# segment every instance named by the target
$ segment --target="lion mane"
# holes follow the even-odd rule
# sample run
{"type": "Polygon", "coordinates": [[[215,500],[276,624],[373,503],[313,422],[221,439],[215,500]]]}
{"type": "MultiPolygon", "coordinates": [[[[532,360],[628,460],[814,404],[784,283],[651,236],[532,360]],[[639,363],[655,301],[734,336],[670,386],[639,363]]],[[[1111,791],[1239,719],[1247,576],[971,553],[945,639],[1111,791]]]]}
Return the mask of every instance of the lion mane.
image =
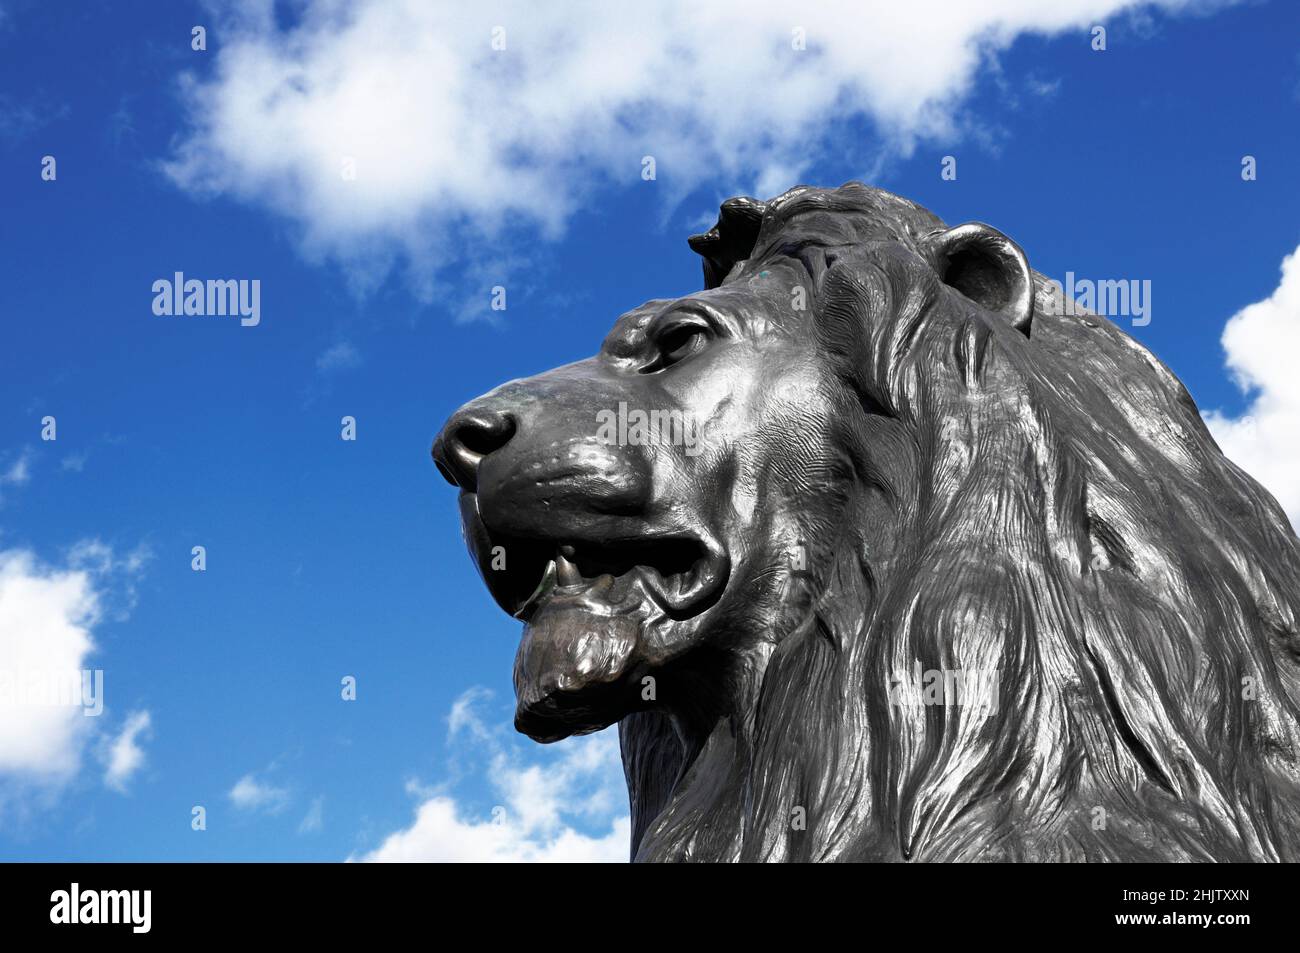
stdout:
{"type": "MultiPolygon", "coordinates": [[[[1300,544],[1275,499],[1219,451],[1185,388],[1161,362],[1106,319],[1067,307],[1056,285],[1035,272],[1033,329],[1017,329],[935,281],[922,249],[945,225],[922,207],[880,190],[852,183],[834,190],[800,187],[768,202],[740,197],[724,203],[717,227],[690,240],[702,257],[707,288],[741,280],[779,259],[797,259],[808,271],[820,351],[833,377],[862,410],[839,423],[844,465],[818,488],[840,515],[813,528],[790,602],[798,607],[759,675],[755,708],[697,752],[684,752],[665,716],[643,710],[619,724],[633,817],[633,854],[639,860],[1160,861],[1292,861],[1300,858],[1299,607],[1300,544]],[[898,679],[915,669],[997,672],[996,713],[977,706],[895,704],[898,679]],[[885,554],[865,551],[861,532],[866,484],[887,498],[896,546],[885,554]]],[[[979,277],[950,275],[950,287],[979,277]]]]}

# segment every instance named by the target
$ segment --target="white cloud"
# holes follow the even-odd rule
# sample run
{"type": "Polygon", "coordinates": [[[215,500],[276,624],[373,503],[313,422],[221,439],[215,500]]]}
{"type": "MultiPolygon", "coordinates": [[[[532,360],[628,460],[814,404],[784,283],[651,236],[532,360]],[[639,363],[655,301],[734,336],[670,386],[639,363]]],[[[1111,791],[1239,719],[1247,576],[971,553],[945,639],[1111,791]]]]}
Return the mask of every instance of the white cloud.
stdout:
{"type": "Polygon", "coordinates": [[[30,550],[15,548],[0,551],[0,809],[29,813],[33,807],[48,806],[68,782],[80,773],[87,750],[96,750],[106,767],[105,782],[120,789],[143,761],[137,740],[148,733],[149,713],[134,712],[115,741],[104,734],[102,714],[112,687],[111,673],[89,667],[98,650],[92,632],[106,618],[125,618],[125,610],[113,610],[124,585],[128,589],[149,556],[143,546],[120,558],[111,547],[96,540],[84,540],[71,547],[64,565],[43,564],[30,550]]]}
{"type": "Polygon", "coordinates": [[[395,260],[407,259],[416,289],[427,300],[436,288],[435,266],[481,257],[485,237],[518,225],[553,236],[603,186],[656,187],[668,206],[702,183],[774,193],[791,185],[827,150],[856,148],[864,175],[886,155],[907,155],[920,138],[955,138],[968,123],[959,109],[980,67],[1022,35],[1075,31],[1086,49],[1088,27],[1122,11],[1154,6],[1173,11],[1222,5],[1229,0],[986,0],[980,3],[880,0],[836,0],[796,7],[773,0],[670,0],[645,10],[594,0],[555,7],[526,0],[489,4],[430,4],[422,0],[363,0],[306,5],[291,27],[279,23],[271,0],[226,3],[213,76],[184,78],[191,123],[164,168],[183,187],[264,204],[298,225],[307,254],[341,259],[364,287],[382,279],[395,260]],[[870,119],[877,134],[870,143],[843,141],[851,119],[870,119]],[[655,157],[657,180],[642,182],[642,157],[655,157]],[[495,27],[504,29],[505,50],[491,47],[495,27]],[[796,28],[806,37],[806,50],[795,50],[796,28]]]}
{"type": "Polygon", "coordinates": [[[290,798],[288,789],[259,780],[251,773],[240,778],[227,795],[236,808],[247,811],[262,811],[273,814],[281,812],[288,805],[290,798]]]}
{"type": "Polygon", "coordinates": [[[1276,497],[1289,516],[1293,527],[1300,527],[1300,376],[1295,369],[1300,360],[1300,248],[1283,260],[1281,281],[1272,296],[1243,308],[1228,321],[1222,336],[1228,366],[1243,392],[1251,397],[1250,405],[1240,417],[1230,417],[1216,410],[1205,414],[1206,422],[1226,455],[1261,482],[1276,497]]]}
{"type": "Polygon", "coordinates": [[[151,727],[150,712],[142,710],[130,714],[118,735],[111,742],[104,752],[105,770],[104,781],[107,786],[120,792],[125,792],[130,779],[144,765],[145,755],[139,741],[142,736],[146,737],[151,727]]]}
{"type": "Polygon", "coordinates": [[[77,773],[84,746],[91,733],[93,720],[84,714],[89,708],[66,702],[84,700],[81,694],[72,690],[81,685],[88,659],[95,650],[92,631],[100,616],[100,599],[88,571],[42,566],[28,550],[0,550],[0,779],[57,786],[77,773]]]}
{"type": "Polygon", "coordinates": [[[528,756],[501,739],[507,726],[488,727],[474,709],[491,695],[478,687],[463,694],[453,706],[449,722],[449,739],[468,735],[475,751],[487,753],[486,776],[500,803],[476,816],[447,792],[408,783],[408,789],[423,798],[412,825],[387,837],[377,849],[356,859],[375,862],[627,862],[630,843],[630,828],[616,732],[611,731],[569,740],[542,750],[530,747],[528,756]],[[574,828],[579,818],[599,833],[591,835],[574,828]]]}
{"type": "Polygon", "coordinates": [[[78,541],[68,550],[68,564],[74,568],[86,569],[99,574],[122,573],[133,576],[138,575],[153,556],[151,548],[146,543],[141,543],[123,556],[119,556],[113,547],[96,538],[87,538],[78,541]]]}
{"type": "Polygon", "coordinates": [[[462,693],[453,703],[448,718],[448,735],[451,740],[467,733],[479,741],[493,740],[493,733],[478,715],[477,706],[487,702],[493,697],[493,693],[484,686],[473,686],[462,693]]]}
{"type": "Polygon", "coordinates": [[[67,552],[67,561],[70,568],[84,570],[103,580],[112,580],[112,598],[103,600],[112,606],[105,606],[105,614],[115,621],[125,621],[137,603],[137,583],[147,564],[153,557],[153,551],[147,543],[142,542],[121,556],[114,547],[96,538],[78,540],[67,552]]]}
{"type": "Polygon", "coordinates": [[[339,342],[328,348],[317,357],[316,365],[318,370],[323,373],[355,367],[360,363],[360,356],[356,349],[348,342],[339,342]]]}
{"type": "Polygon", "coordinates": [[[30,479],[30,465],[32,456],[30,448],[24,448],[7,468],[0,475],[0,485],[7,485],[18,486],[26,484],[30,479]]]}
{"type": "Polygon", "coordinates": [[[300,834],[319,832],[323,826],[323,806],[324,800],[323,796],[318,796],[312,800],[306,813],[299,824],[298,830],[300,834]]]}
{"type": "Polygon", "coordinates": [[[500,824],[487,820],[466,820],[451,797],[436,797],[421,803],[412,827],[387,837],[382,847],[360,859],[369,862],[468,862],[547,863],[615,863],[627,861],[630,841],[630,820],[626,817],[618,818],[604,837],[592,838],[565,827],[549,838],[522,828],[508,820],[500,824]]]}
{"type": "Polygon", "coordinates": [[[6,455],[4,464],[0,464],[0,503],[4,502],[4,488],[23,486],[30,482],[32,453],[30,448],[24,448],[15,455],[6,455]]]}
{"type": "MultiPolygon", "coordinates": [[[[66,104],[57,104],[40,94],[37,100],[19,104],[9,95],[0,93],[0,140],[15,144],[29,137],[49,124],[67,117],[70,111],[66,104]]],[[[0,8],[0,29],[5,29],[7,13],[0,8]]]]}

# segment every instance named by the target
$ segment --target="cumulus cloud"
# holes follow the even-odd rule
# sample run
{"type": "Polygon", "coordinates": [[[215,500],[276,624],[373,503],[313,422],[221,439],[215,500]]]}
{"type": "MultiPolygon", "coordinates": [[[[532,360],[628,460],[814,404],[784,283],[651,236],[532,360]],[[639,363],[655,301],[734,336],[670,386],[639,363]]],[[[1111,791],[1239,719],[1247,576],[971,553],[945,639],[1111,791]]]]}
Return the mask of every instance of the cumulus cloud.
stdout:
{"type": "Polygon", "coordinates": [[[653,156],[659,193],[669,205],[704,183],[771,194],[785,189],[829,149],[856,148],[864,175],[886,155],[907,155],[921,138],[951,138],[962,133],[961,104],[979,70],[1021,35],[1081,31],[1122,11],[1216,6],[1216,0],[999,0],[979,3],[879,0],[833,0],[797,7],[773,0],[671,0],[631,15],[627,6],[592,0],[554,7],[525,0],[487,4],[430,4],[421,0],[362,0],[306,5],[286,25],[271,0],[225,3],[213,75],[183,78],[190,123],[163,168],[186,189],[263,204],[296,224],[308,254],[343,260],[363,286],[381,279],[395,261],[406,259],[425,298],[435,289],[431,268],[513,225],[555,236],[582,202],[608,186],[645,188],[643,157],[653,156]],[[876,134],[870,143],[841,141],[852,120],[867,120],[876,134]]]}
{"type": "Polygon", "coordinates": [[[1214,410],[1205,415],[1206,422],[1226,455],[1269,489],[1286,511],[1294,527],[1300,527],[1300,377],[1295,370],[1300,357],[1300,247],[1282,262],[1280,284],[1268,298],[1245,307],[1228,320],[1221,338],[1230,372],[1251,403],[1242,415],[1233,417],[1214,410]]]}
{"type": "Polygon", "coordinates": [[[616,732],[608,731],[523,754],[517,744],[504,739],[508,726],[487,724],[476,708],[490,699],[490,693],[477,687],[466,692],[454,705],[449,720],[449,738],[472,740],[474,750],[487,754],[486,777],[499,803],[477,814],[445,790],[429,790],[412,783],[407,788],[422,798],[411,826],[388,836],[376,850],[354,859],[375,862],[627,862],[630,842],[630,828],[616,732]],[[595,834],[578,829],[579,823],[595,834]]]}
{"type": "Polygon", "coordinates": [[[105,767],[105,783],[121,791],[143,762],[140,740],[148,735],[150,715],[142,710],[131,714],[116,737],[104,733],[104,715],[112,683],[101,668],[91,668],[98,650],[93,633],[101,621],[126,617],[123,600],[134,602],[133,581],[149,558],[147,548],[139,547],[122,556],[99,540],[84,540],[71,547],[61,564],[49,565],[25,548],[0,549],[0,813],[10,809],[22,814],[50,804],[67,783],[80,773],[88,750],[97,752],[105,767]]]}
{"type": "Polygon", "coordinates": [[[106,747],[103,757],[105,766],[104,782],[108,787],[124,793],[130,780],[144,764],[145,755],[139,739],[147,736],[151,726],[150,712],[141,710],[130,714],[119,732],[106,747]]]}
{"type": "Polygon", "coordinates": [[[87,698],[83,678],[88,659],[96,649],[91,631],[100,618],[100,597],[89,572],[83,569],[63,569],[41,565],[29,550],[12,550],[0,551],[0,780],[57,785],[70,779],[79,770],[84,746],[92,731],[91,706],[83,704],[87,698]]]}
{"type": "Polygon", "coordinates": [[[278,813],[288,806],[290,795],[288,789],[260,780],[254,774],[250,773],[240,778],[228,793],[228,797],[234,806],[241,810],[252,812],[278,813]]]}

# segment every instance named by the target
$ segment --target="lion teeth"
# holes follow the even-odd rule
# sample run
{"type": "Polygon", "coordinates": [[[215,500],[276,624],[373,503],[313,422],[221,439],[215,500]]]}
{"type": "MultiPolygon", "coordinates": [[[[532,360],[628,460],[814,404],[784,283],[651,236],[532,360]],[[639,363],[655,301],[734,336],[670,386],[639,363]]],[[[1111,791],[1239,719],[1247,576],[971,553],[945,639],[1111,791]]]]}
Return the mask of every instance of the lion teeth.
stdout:
{"type": "Polygon", "coordinates": [[[557,585],[564,587],[582,585],[583,578],[576,565],[569,558],[576,554],[572,546],[561,546],[557,552],[555,560],[557,585]]]}

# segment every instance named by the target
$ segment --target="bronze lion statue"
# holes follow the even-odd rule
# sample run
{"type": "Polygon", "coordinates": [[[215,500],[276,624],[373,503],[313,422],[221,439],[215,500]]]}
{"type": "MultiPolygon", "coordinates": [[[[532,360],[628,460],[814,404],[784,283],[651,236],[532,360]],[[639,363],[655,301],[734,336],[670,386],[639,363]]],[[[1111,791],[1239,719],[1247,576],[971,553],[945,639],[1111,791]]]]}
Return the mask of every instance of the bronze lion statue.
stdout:
{"type": "Polygon", "coordinates": [[[517,729],[544,743],[618,723],[633,823],[632,858],[649,861],[1292,861],[1300,858],[1300,543],[1273,497],[1219,452],[1186,389],[1162,363],[1107,320],[1070,308],[1012,240],[983,223],[949,227],[924,208],[884,191],[852,182],[838,189],[794,188],[774,200],[729,199],[713,229],[689,241],[704,261],[705,290],[676,300],[652,300],[619,318],[595,357],[500,387],[454,413],[432,448],[441,472],[458,487],[466,541],[496,602],[525,624],[514,673],[517,729]]]}

